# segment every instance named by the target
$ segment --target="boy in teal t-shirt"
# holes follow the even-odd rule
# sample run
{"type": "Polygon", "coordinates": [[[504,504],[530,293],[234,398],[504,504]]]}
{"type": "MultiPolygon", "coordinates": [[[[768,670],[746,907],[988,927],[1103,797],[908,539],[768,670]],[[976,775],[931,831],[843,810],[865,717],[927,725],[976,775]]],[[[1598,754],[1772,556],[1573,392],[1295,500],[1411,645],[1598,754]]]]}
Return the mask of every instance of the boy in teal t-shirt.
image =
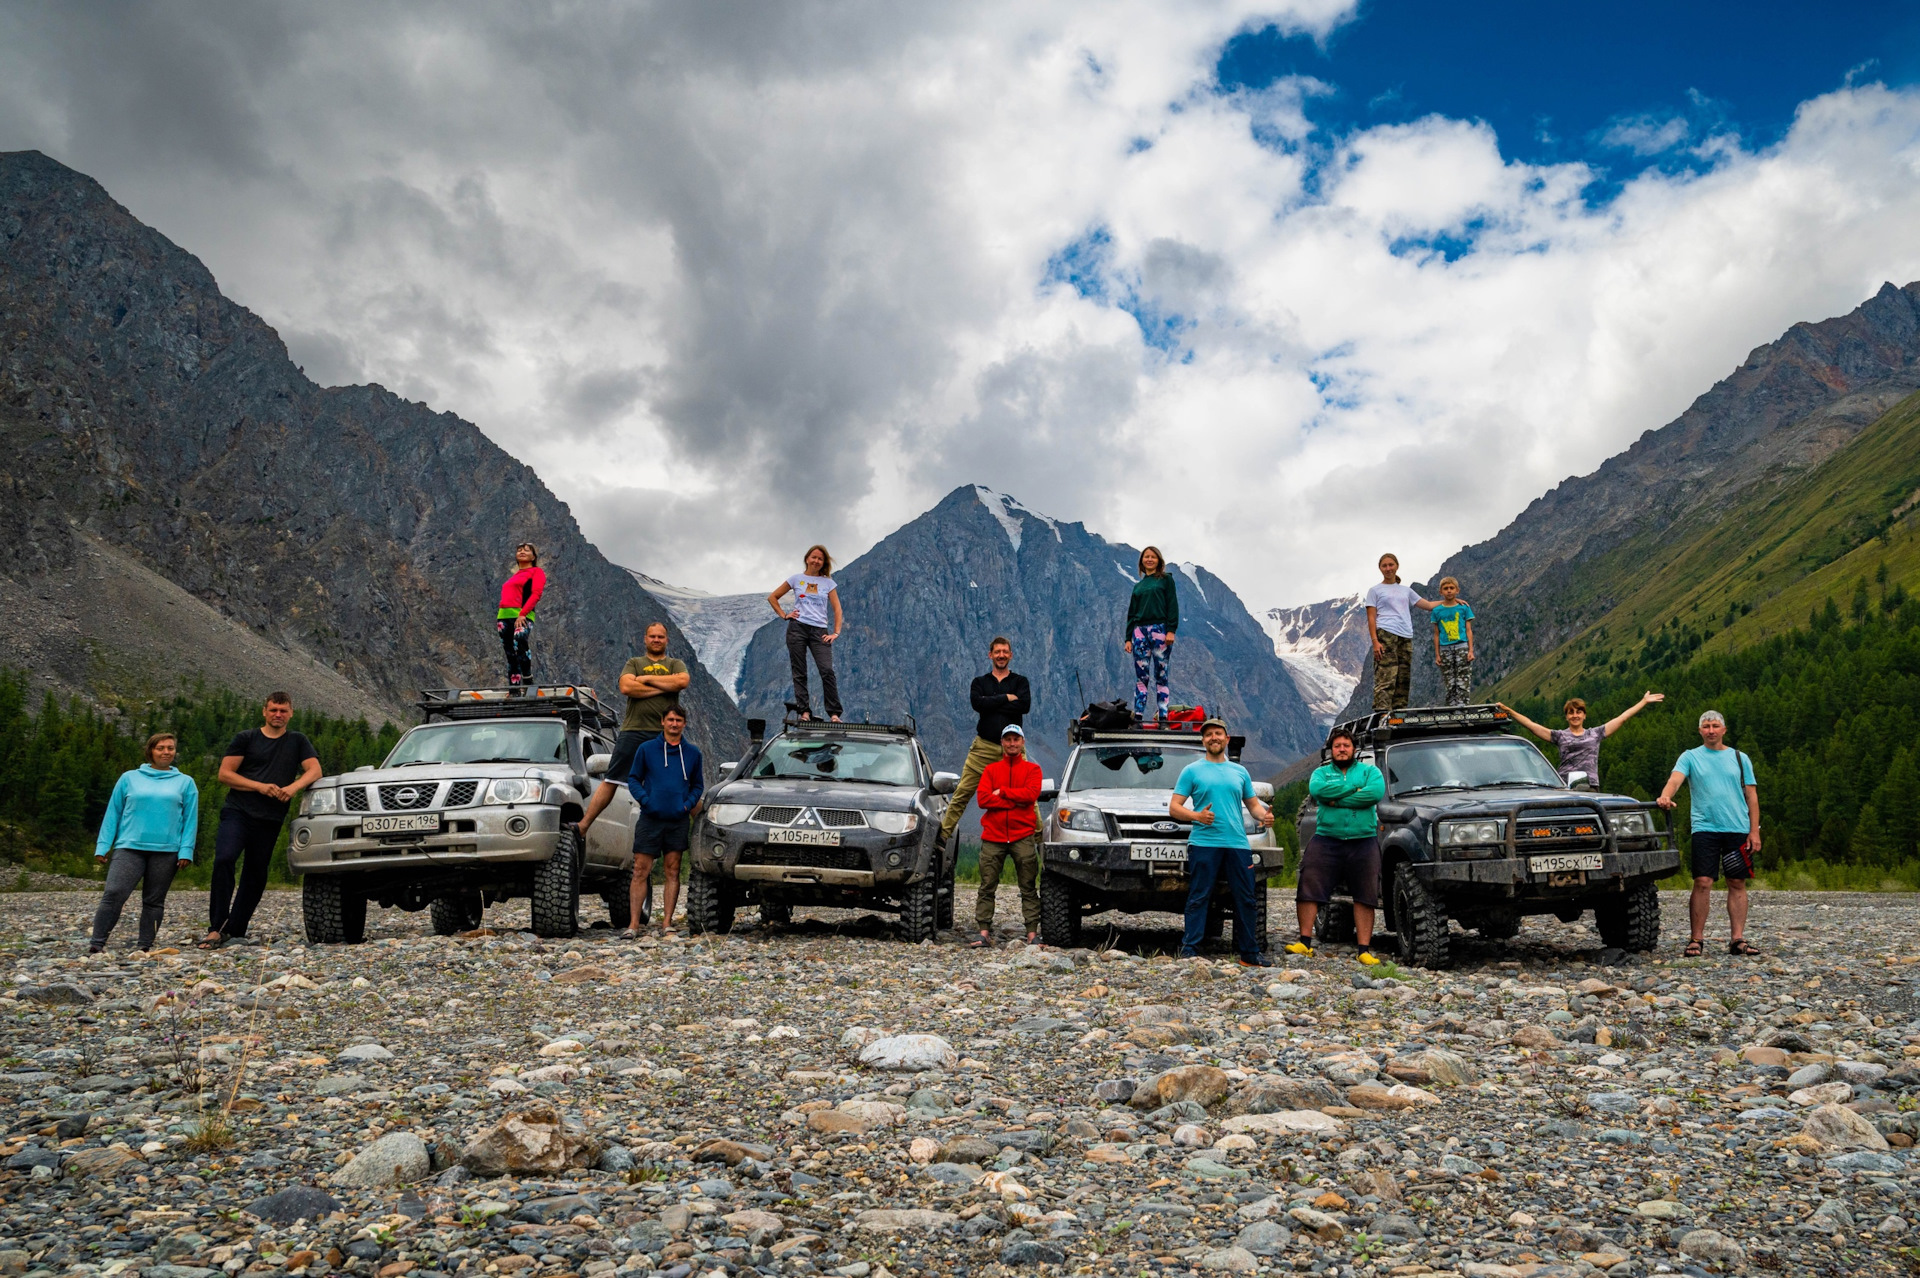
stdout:
{"type": "Polygon", "coordinates": [[[1468,705],[1471,701],[1472,668],[1475,652],[1472,624],[1474,614],[1470,606],[1459,599],[1459,584],[1454,577],[1445,577],[1440,583],[1441,601],[1432,608],[1435,658],[1445,688],[1444,705],[1468,705]]]}

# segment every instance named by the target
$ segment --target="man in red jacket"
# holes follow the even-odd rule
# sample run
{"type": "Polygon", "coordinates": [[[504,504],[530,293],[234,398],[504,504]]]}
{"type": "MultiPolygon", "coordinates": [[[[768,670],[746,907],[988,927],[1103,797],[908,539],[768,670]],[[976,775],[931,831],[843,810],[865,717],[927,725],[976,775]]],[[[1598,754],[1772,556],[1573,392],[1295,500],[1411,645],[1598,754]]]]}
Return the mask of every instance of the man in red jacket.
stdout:
{"type": "Polygon", "coordinates": [[[977,802],[982,811],[982,843],[979,857],[980,885],[976,899],[975,920],[979,935],[970,945],[974,948],[990,947],[996,892],[1006,858],[1011,855],[1015,863],[1022,914],[1029,944],[1037,944],[1040,913],[1037,880],[1039,865],[1036,837],[1038,822],[1036,805],[1044,782],[1040,767],[1024,758],[1024,731],[1018,723],[1005,725],[1000,736],[1001,757],[985,766],[978,783],[977,802]]]}

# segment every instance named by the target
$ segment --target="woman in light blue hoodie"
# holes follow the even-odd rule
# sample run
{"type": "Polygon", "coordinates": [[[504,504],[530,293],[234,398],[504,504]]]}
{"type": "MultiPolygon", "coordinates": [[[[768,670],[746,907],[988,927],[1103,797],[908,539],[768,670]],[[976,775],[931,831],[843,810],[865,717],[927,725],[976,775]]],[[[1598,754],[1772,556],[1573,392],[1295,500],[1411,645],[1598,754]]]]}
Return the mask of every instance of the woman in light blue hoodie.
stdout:
{"type": "Polygon", "coordinates": [[[101,952],[135,886],[143,886],[138,949],[151,950],[164,914],[165,900],[178,865],[193,862],[198,828],[198,790],[194,780],[173,766],[178,747],[175,735],[162,732],[148,738],[145,765],[120,775],[108,803],[96,844],[96,859],[108,862],[105,889],[94,918],[90,953],[101,952]]]}

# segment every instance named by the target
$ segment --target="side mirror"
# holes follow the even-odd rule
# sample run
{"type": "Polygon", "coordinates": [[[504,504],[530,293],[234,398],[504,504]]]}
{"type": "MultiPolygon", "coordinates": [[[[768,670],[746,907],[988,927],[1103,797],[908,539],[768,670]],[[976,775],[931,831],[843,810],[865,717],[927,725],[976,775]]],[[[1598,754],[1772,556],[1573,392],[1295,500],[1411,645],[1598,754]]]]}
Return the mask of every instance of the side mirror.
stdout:
{"type": "Polygon", "coordinates": [[[1384,802],[1377,805],[1376,811],[1380,821],[1395,823],[1404,823],[1413,819],[1416,810],[1410,805],[1384,802]]]}
{"type": "Polygon", "coordinates": [[[725,776],[731,776],[739,765],[738,761],[728,761],[720,764],[720,772],[725,776]]]}
{"type": "Polygon", "coordinates": [[[951,795],[956,790],[959,779],[959,775],[951,772],[936,772],[933,777],[931,788],[934,794],[951,795]]]}
{"type": "Polygon", "coordinates": [[[1590,791],[1594,788],[1589,773],[1583,770],[1574,770],[1567,775],[1566,784],[1569,789],[1590,791]]]}
{"type": "Polygon", "coordinates": [[[598,753],[589,756],[586,761],[586,772],[591,777],[602,777],[606,772],[611,762],[611,753],[598,753]]]}
{"type": "Polygon", "coordinates": [[[353,769],[355,773],[376,771],[375,765],[362,765],[353,769]]]}
{"type": "Polygon", "coordinates": [[[1043,803],[1055,801],[1059,795],[1058,783],[1053,779],[1044,778],[1038,801],[1043,803]]]}
{"type": "Polygon", "coordinates": [[[1271,783],[1263,782],[1253,782],[1253,789],[1255,797],[1265,801],[1272,800],[1274,793],[1274,788],[1271,783]]]}

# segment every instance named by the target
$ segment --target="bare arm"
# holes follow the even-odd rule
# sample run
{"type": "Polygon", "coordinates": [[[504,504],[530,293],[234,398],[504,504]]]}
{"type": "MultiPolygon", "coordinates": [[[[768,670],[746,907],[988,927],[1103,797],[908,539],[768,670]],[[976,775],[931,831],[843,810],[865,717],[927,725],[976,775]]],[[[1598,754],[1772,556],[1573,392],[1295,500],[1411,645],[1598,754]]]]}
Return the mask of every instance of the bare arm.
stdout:
{"type": "Polygon", "coordinates": [[[829,592],[829,600],[832,610],[834,622],[833,631],[825,638],[829,641],[837,638],[841,631],[843,624],[843,615],[841,605],[836,588],[829,592]]]}
{"type": "MultiPolygon", "coordinates": [[[[1685,774],[1677,770],[1671,773],[1656,801],[1661,808],[1670,810],[1675,806],[1674,797],[1686,779],[1685,774]]],[[[1757,795],[1751,800],[1752,810],[1757,813],[1757,795]]]]}
{"type": "Polygon", "coordinates": [[[622,694],[631,697],[639,697],[647,695],[675,692],[685,689],[690,683],[690,675],[686,673],[655,675],[634,675],[623,672],[619,679],[619,689],[622,694]]]}
{"type": "Polygon", "coordinates": [[[1605,733],[1610,734],[1616,731],[1630,719],[1649,704],[1664,701],[1664,694],[1647,691],[1639,701],[1605,724],[1605,733]]]}
{"type": "Polygon", "coordinates": [[[1468,619],[1466,623],[1466,629],[1468,649],[1468,658],[1471,662],[1476,659],[1476,651],[1472,620],[1468,619]]]}
{"type": "Polygon", "coordinates": [[[767,596],[767,600],[775,612],[783,619],[788,619],[790,615],[784,610],[779,601],[792,589],[791,584],[786,581],[782,581],[779,586],[767,596]]]}
{"type": "Polygon", "coordinates": [[[1506,712],[1512,719],[1544,740],[1551,740],[1551,731],[1542,725],[1533,721],[1504,703],[1495,703],[1498,707],[1506,712]]]}
{"type": "Polygon", "coordinates": [[[1187,806],[1177,794],[1169,801],[1169,814],[1176,819],[1209,826],[1214,822],[1214,814],[1210,808],[1195,811],[1187,806]]]}
{"type": "Polygon", "coordinates": [[[1247,796],[1244,801],[1258,828],[1265,828],[1273,823],[1273,816],[1271,810],[1257,796],[1247,796]]]}
{"type": "Polygon", "coordinates": [[[289,799],[309,787],[322,776],[322,766],[318,758],[314,757],[303,761],[301,775],[283,790],[289,799]]]}
{"type": "Polygon", "coordinates": [[[1366,608],[1368,632],[1375,657],[1384,656],[1384,650],[1379,638],[1377,627],[1377,608],[1370,605],[1366,608]]]}
{"type": "Polygon", "coordinates": [[[254,781],[239,774],[237,770],[244,761],[244,756],[229,755],[221,759],[218,775],[218,780],[230,789],[265,794],[275,788],[266,783],[254,781]]]}
{"type": "Polygon", "coordinates": [[[1761,849],[1761,833],[1757,785],[1746,785],[1744,789],[1749,815],[1749,848],[1756,853],[1761,849]]]}

